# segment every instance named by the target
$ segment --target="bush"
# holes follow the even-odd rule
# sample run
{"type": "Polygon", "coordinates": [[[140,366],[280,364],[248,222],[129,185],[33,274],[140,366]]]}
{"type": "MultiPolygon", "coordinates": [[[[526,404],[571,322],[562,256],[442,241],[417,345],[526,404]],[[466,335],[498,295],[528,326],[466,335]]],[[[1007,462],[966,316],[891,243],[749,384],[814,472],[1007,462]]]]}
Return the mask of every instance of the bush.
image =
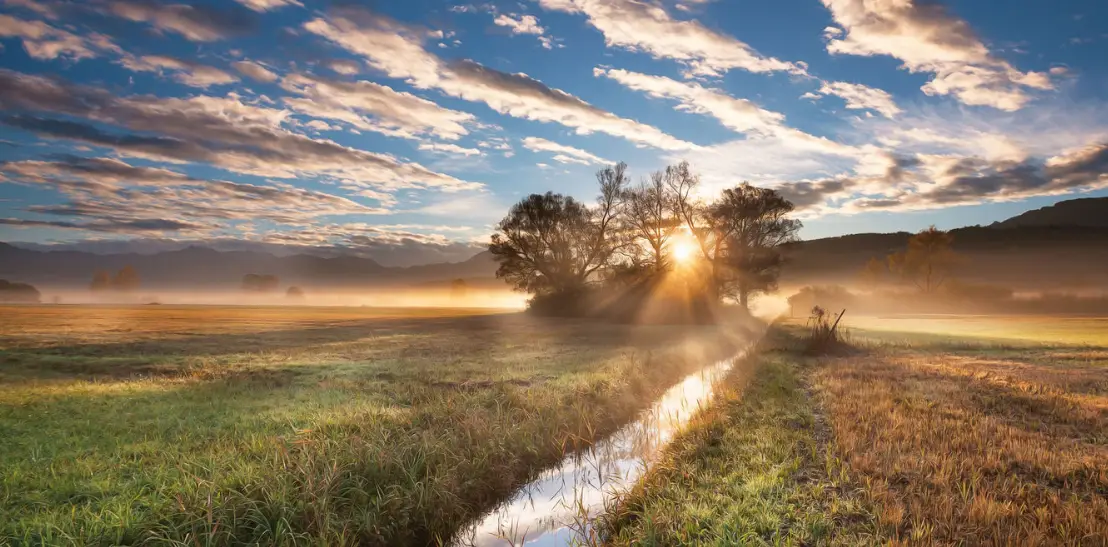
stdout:
{"type": "Polygon", "coordinates": [[[811,310],[807,324],[810,330],[809,337],[806,348],[806,353],[816,355],[830,353],[848,346],[843,339],[842,334],[838,329],[840,321],[844,312],[834,314],[819,306],[814,306],[811,310]]]}
{"type": "Polygon", "coordinates": [[[828,286],[806,286],[787,299],[790,307],[790,314],[796,316],[800,310],[811,310],[816,307],[827,309],[841,309],[854,307],[858,299],[844,287],[836,285],[828,286]]]}

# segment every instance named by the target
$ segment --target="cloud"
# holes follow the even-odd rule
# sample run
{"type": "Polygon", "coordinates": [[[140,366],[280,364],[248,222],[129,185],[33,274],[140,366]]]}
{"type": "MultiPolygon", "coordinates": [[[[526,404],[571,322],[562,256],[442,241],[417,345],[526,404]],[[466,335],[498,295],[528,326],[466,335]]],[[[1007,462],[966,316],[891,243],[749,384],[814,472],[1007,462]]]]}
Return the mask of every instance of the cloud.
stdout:
{"type": "Polygon", "coordinates": [[[18,228],[42,228],[40,227],[121,234],[142,234],[152,232],[160,233],[169,232],[199,233],[218,226],[199,223],[161,219],[121,220],[110,219],[98,220],[87,222],[75,222],[55,220],[42,220],[11,218],[0,218],[0,225],[6,225],[18,228]]]}
{"type": "Polygon", "coordinates": [[[137,166],[115,159],[62,156],[52,161],[27,160],[0,164],[0,170],[9,182],[54,187],[69,197],[69,201],[58,205],[37,205],[26,207],[25,211],[37,214],[80,218],[85,222],[50,221],[54,226],[97,231],[196,231],[202,228],[220,228],[230,222],[265,220],[281,223],[302,224],[322,216],[383,213],[382,209],[372,208],[343,197],[288,185],[267,186],[217,180],[198,179],[169,169],[137,166]],[[173,219],[174,225],[162,219],[173,219]]]}
{"type": "Polygon", "coordinates": [[[802,74],[807,70],[802,64],[782,61],[772,57],[764,57],[747,44],[732,37],[714,31],[693,20],[675,20],[659,5],[637,0],[539,0],[539,5],[548,10],[585,15],[591,25],[602,33],[608,46],[646,53],[657,59],[673,59],[687,66],[690,74],[702,76],[717,76],[731,69],[740,69],[758,73],[781,71],[802,74]]]}
{"type": "Polygon", "coordinates": [[[297,0],[236,0],[241,4],[254,11],[258,12],[262,12],[279,9],[288,6],[292,6],[303,7],[303,4],[297,0]]]}
{"type": "Polygon", "coordinates": [[[553,39],[546,34],[546,29],[539,25],[538,19],[533,15],[499,14],[494,19],[494,24],[508,28],[510,32],[514,35],[528,34],[537,36],[540,42],[545,49],[553,49],[555,44],[553,39]]]}
{"type": "Polygon", "coordinates": [[[261,82],[270,83],[275,81],[279,78],[278,75],[268,69],[260,64],[250,61],[245,60],[232,63],[232,66],[240,73],[250,78],[261,82]]]}
{"type": "Polygon", "coordinates": [[[832,53],[867,56],[888,55],[901,60],[905,68],[913,72],[930,72],[935,76],[921,89],[929,95],[952,95],[964,104],[988,106],[1007,111],[1019,110],[1030,100],[1027,89],[1047,90],[1053,87],[1048,75],[1034,72],[1021,72],[1005,61],[994,56],[965,21],[950,14],[939,4],[933,2],[919,3],[911,0],[822,0],[834,19],[842,28],[826,33],[828,51],[832,53]]]}
{"type": "Polygon", "coordinates": [[[281,84],[285,90],[304,96],[303,99],[287,98],[283,101],[294,109],[312,116],[346,122],[356,127],[402,138],[415,139],[423,135],[431,135],[448,140],[455,140],[469,133],[465,125],[477,123],[475,117],[470,114],[444,108],[432,102],[409,93],[396,91],[387,86],[368,81],[351,82],[310,75],[295,74],[286,77],[281,84]]]}
{"type": "Polygon", "coordinates": [[[215,85],[223,85],[238,82],[239,78],[222,70],[193,61],[159,55],[137,57],[126,54],[119,60],[120,64],[132,71],[141,72],[156,72],[169,71],[173,73],[173,79],[183,84],[194,87],[205,88],[215,85]]]}
{"type": "Polygon", "coordinates": [[[305,28],[364,58],[369,65],[394,78],[399,78],[418,88],[437,89],[445,94],[475,102],[482,102],[501,114],[543,122],[554,122],[573,128],[580,134],[602,132],[638,143],[670,150],[693,149],[697,146],[666,134],[654,127],[616,116],[564,91],[552,88],[524,74],[510,74],[498,71],[468,60],[447,63],[425,50],[422,44],[428,35],[428,31],[402,25],[386,18],[363,11],[346,9],[336,11],[327,19],[319,18],[305,24],[305,28]]]}
{"type": "Polygon", "coordinates": [[[546,139],[535,137],[525,137],[522,142],[525,148],[534,152],[551,152],[555,154],[552,159],[561,163],[574,163],[584,165],[611,164],[615,163],[590,153],[584,150],[550,141],[546,139]]]}
{"type": "Polygon", "coordinates": [[[784,116],[780,113],[764,110],[748,100],[732,97],[722,91],[704,87],[695,83],[677,81],[666,77],[643,74],[619,69],[594,68],[594,74],[612,79],[632,89],[643,92],[652,97],[678,100],[677,110],[714,117],[727,127],[736,131],[761,138],[773,138],[780,145],[811,152],[852,156],[858,153],[857,149],[825,138],[812,135],[784,125],[784,116]]]}
{"type": "Polygon", "coordinates": [[[458,145],[450,143],[422,143],[417,147],[420,150],[446,153],[467,156],[478,156],[483,154],[480,149],[462,147],[458,145]]]}
{"type": "Polygon", "coordinates": [[[105,36],[94,34],[87,37],[82,37],[39,21],[28,21],[0,13],[0,37],[19,38],[28,55],[37,60],[51,60],[61,58],[72,60],[79,60],[97,57],[99,53],[106,51],[119,53],[120,49],[105,36]]]}
{"type": "MultiPolygon", "coordinates": [[[[115,16],[134,21],[147,23],[161,31],[176,33],[192,41],[207,42],[220,40],[244,34],[254,29],[256,25],[256,18],[251,16],[251,12],[244,12],[240,10],[220,9],[204,5],[169,4],[150,0],[113,0],[107,4],[107,11],[115,16]]],[[[265,4],[272,3],[262,0],[252,0],[251,3],[265,4]]]]}
{"type": "Polygon", "coordinates": [[[0,107],[6,110],[22,110],[80,117],[98,123],[124,127],[136,133],[103,130],[90,123],[62,120],[27,114],[9,115],[0,119],[3,124],[55,138],[63,138],[111,148],[122,154],[180,162],[199,162],[235,172],[272,177],[332,176],[352,183],[389,191],[405,188],[432,188],[449,191],[482,188],[481,184],[464,181],[428,169],[418,164],[402,162],[393,157],[343,146],[332,141],[315,139],[294,133],[281,126],[289,119],[290,111],[246,104],[233,94],[223,97],[197,96],[186,98],[165,98],[143,95],[121,97],[100,88],[74,85],[57,80],[0,69],[0,107]]]}
{"type": "Polygon", "coordinates": [[[888,118],[893,118],[902,112],[888,92],[860,84],[844,82],[823,82],[818,93],[807,93],[800,98],[808,98],[817,99],[822,95],[835,95],[845,100],[847,109],[863,109],[876,111],[888,118]]]}

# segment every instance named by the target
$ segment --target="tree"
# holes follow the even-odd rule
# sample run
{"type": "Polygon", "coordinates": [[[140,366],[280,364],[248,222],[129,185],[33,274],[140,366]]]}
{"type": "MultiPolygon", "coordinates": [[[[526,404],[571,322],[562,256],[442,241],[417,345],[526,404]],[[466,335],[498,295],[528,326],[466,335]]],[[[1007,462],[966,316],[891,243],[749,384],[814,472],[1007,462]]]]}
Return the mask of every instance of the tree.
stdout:
{"type": "MultiPolygon", "coordinates": [[[[676,196],[672,179],[677,175],[676,170],[671,167],[661,171],[657,171],[651,174],[648,180],[642,181],[637,187],[628,189],[625,194],[625,223],[630,235],[634,240],[643,242],[650,255],[648,265],[656,272],[666,271],[670,263],[666,255],[668,242],[681,227],[681,223],[674,210],[676,196]]],[[[636,260],[635,267],[641,266],[636,260]]]]}
{"type": "Polygon", "coordinates": [[[273,275],[264,274],[262,275],[250,273],[243,276],[241,284],[242,290],[250,292],[272,292],[277,290],[279,286],[279,278],[273,275]]]}
{"type": "Polygon", "coordinates": [[[497,277],[508,280],[517,289],[537,294],[571,292],[584,288],[596,272],[607,265],[610,258],[623,244],[614,232],[620,215],[621,201],[627,183],[626,165],[622,163],[597,172],[600,190],[596,209],[591,209],[570,197],[551,192],[531,195],[512,206],[508,214],[499,224],[488,249],[498,263],[497,277]]]}
{"type": "Polygon", "coordinates": [[[90,284],[90,290],[96,292],[101,292],[111,288],[111,280],[109,272],[105,271],[96,271],[90,284]]]}
{"type": "Polygon", "coordinates": [[[141,285],[140,279],[136,269],[128,264],[118,272],[112,281],[112,288],[119,291],[130,291],[137,290],[141,285]]]}
{"type": "Polygon", "coordinates": [[[932,226],[910,237],[906,251],[891,254],[887,259],[889,270],[898,275],[904,280],[910,282],[926,294],[931,294],[941,287],[948,278],[957,258],[951,248],[954,236],[932,226]]]}
{"type": "Polygon", "coordinates": [[[673,198],[673,213],[692,236],[706,266],[706,287],[712,300],[719,300],[721,287],[722,253],[726,239],[730,236],[729,228],[734,225],[720,224],[723,217],[713,214],[710,207],[693,196],[700,183],[699,177],[690,171],[688,162],[683,162],[675,166],[667,167],[667,182],[673,198]]]}
{"type": "Polygon", "coordinates": [[[783,262],[780,246],[796,240],[802,222],[787,217],[794,209],[794,205],[773,189],[760,188],[744,183],[736,187],[724,190],[720,199],[708,206],[708,216],[712,218],[711,223],[719,233],[717,239],[722,241],[722,248],[717,254],[717,259],[724,268],[717,276],[721,295],[736,297],[743,308],[748,308],[750,295],[776,290],[780,269],[783,262]]]}
{"type": "Polygon", "coordinates": [[[305,295],[303,290],[297,286],[290,286],[286,292],[286,298],[291,299],[298,300],[303,299],[305,295]]]}
{"type": "Polygon", "coordinates": [[[876,290],[881,285],[885,278],[888,271],[887,263],[879,259],[871,257],[859,273],[859,277],[862,283],[868,286],[871,291],[876,290]]]}

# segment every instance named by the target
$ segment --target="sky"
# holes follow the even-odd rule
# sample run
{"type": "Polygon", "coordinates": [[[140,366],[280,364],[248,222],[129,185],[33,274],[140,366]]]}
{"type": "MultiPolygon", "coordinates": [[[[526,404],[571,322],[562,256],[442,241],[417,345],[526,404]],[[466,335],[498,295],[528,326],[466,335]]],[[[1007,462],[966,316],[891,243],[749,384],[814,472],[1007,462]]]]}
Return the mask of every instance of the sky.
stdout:
{"type": "Polygon", "coordinates": [[[681,160],[690,162],[706,199],[740,182],[775,188],[795,203],[804,238],[985,224],[1072,197],[1108,195],[1108,2],[1100,0],[531,0],[479,3],[422,0],[312,3],[308,0],[235,0],[177,3],[148,0],[0,0],[0,241],[111,251],[153,251],[199,243],[222,249],[294,250],[308,248],[370,256],[389,266],[464,260],[479,250],[510,206],[530,193],[553,191],[592,201],[597,169],[623,160],[636,180],[681,160]]]}

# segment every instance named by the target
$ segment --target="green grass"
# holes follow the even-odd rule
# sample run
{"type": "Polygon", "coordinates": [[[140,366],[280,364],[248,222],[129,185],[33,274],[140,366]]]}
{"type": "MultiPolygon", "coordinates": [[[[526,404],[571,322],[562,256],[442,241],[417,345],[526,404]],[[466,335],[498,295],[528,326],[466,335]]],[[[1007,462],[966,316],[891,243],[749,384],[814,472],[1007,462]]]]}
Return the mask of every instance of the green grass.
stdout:
{"type": "Polygon", "coordinates": [[[738,366],[711,407],[697,416],[689,428],[668,447],[665,456],[650,470],[641,483],[609,512],[601,529],[612,545],[807,545],[837,543],[866,543],[876,536],[876,527],[864,505],[847,489],[830,478],[820,439],[822,432],[803,384],[794,349],[783,351],[777,345],[795,346],[795,341],[780,335],[763,342],[760,351],[738,366]]]}
{"type": "Polygon", "coordinates": [[[403,310],[286,308],[13,306],[0,310],[0,543],[19,545],[348,545],[363,544],[424,545],[441,541],[568,450],[618,427],[679,377],[732,350],[734,338],[714,327],[634,327],[451,310],[403,310]]]}

